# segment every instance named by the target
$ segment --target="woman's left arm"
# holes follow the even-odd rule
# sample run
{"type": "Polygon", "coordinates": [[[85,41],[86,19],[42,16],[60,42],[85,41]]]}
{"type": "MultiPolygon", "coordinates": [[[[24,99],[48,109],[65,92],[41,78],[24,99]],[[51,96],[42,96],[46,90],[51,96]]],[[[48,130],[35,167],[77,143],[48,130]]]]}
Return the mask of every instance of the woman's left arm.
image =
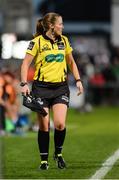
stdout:
{"type": "Polygon", "coordinates": [[[76,64],[72,55],[72,53],[68,54],[66,56],[66,61],[69,66],[72,73],[76,81],[76,86],[78,89],[78,94],[76,95],[79,95],[83,93],[83,88],[82,81],[81,81],[79,72],[76,64]]]}

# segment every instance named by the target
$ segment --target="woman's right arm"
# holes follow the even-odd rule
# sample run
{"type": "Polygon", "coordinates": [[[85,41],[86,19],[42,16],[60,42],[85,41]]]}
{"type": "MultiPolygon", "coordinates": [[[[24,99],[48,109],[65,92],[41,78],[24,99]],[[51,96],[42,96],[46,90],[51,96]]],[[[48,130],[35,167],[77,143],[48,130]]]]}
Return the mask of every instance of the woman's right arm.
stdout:
{"type": "Polygon", "coordinates": [[[21,82],[26,83],[24,86],[21,86],[21,93],[25,95],[28,94],[30,94],[30,90],[28,85],[27,82],[28,68],[29,70],[30,65],[34,58],[35,57],[27,53],[25,56],[25,57],[21,66],[21,82]]]}

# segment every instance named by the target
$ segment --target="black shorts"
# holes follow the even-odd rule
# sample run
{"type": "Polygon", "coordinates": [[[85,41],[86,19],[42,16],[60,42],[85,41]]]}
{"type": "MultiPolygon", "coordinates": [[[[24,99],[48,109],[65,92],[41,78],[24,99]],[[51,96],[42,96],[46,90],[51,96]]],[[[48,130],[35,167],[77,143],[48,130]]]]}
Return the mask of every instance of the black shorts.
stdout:
{"type": "Polygon", "coordinates": [[[69,88],[67,82],[59,83],[48,83],[42,82],[35,80],[32,85],[32,93],[35,98],[39,98],[39,99],[41,102],[42,107],[49,107],[49,108],[55,104],[59,103],[64,104],[66,104],[68,108],[69,104],[69,94],[70,96],[69,88]]]}

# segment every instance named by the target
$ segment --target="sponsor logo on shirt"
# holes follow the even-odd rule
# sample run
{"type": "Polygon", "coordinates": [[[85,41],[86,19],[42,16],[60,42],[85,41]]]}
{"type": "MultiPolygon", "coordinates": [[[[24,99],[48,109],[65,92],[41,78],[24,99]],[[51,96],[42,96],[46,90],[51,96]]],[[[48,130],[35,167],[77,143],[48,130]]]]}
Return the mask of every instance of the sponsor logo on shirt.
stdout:
{"type": "Polygon", "coordinates": [[[42,50],[41,48],[42,52],[45,51],[51,50],[51,48],[49,48],[48,44],[44,44],[42,50]]]}
{"type": "Polygon", "coordinates": [[[56,61],[57,62],[62,62],[64,59],[64,55],[60,53],[59,53],[55,55],[54,54],[50,54],[45,57],[45,61],[49,63],[52,62],[56,61]]]}
{"type": "Polygon", "coordinates": [[[57,45],[59,50],[64,50],[65,48],[64,43],[62,42],[58,42],[57,45]]]}

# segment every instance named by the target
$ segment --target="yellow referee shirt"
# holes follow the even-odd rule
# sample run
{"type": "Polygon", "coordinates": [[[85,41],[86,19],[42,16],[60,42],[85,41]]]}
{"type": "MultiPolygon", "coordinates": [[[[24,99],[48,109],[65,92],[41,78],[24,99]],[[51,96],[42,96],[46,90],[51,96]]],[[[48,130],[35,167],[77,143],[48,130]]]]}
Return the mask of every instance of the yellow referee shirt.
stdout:
{"type": "Polygon", "coordinates": [[[30,42],[26,53],[28,53],[34,56],[35,64],[35,71],[34,80],[37,80],[46,82],[50,82],[54,83],[57,82],[61,82],[66,81],[67,73],[67,68],[65,56],[70,53],[71,53],[72,49],[66,36],[60,35],[62,36],[58,36],[57,40],[55,42],[45,35],[41,35],[35,38],[31,41],[30,42]]]}

